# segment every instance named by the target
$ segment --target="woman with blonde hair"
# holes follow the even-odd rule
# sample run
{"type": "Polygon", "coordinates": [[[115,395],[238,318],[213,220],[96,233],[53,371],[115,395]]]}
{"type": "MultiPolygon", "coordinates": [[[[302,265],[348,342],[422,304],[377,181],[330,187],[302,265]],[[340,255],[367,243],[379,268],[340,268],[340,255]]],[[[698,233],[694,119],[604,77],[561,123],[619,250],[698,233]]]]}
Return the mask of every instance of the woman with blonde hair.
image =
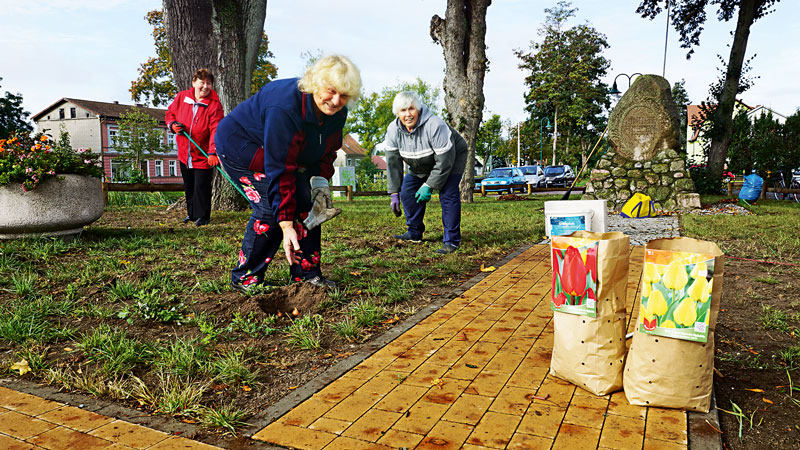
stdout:
{"type": "Polygon", "coordinates": [[[224,168],[246,194],[253,211],[245,231],[237,266],[232,270],[231,287],[245,293],[253,286],[264,284],[264,276],[268,266],[281,244],[290,267],[290,279],[328,288],[335,288],[335,283],[323,277],[320,268],[321,234],[319,226],[309,229],[302,224],[311,209],[313,194],[320,192],[329,195],[328,179],[333,175],[336,152],[342,145],[342,132],[347,114],[346,104],[356,101],[362,84],[359,71],[348,58],[338,55],[329,55],[321,58],[308,68],[303,77],[275,80],[262,87],[260,91],[237,106],[219,125],[216,135],[217,152],[224,168]]]}

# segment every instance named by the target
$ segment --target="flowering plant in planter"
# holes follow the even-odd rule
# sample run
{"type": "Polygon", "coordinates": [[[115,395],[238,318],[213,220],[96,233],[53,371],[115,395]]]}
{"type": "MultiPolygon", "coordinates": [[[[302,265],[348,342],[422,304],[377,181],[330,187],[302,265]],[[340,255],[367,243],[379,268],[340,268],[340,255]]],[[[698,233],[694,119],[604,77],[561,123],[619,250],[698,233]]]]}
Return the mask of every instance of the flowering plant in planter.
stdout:
{"type": "Polygon", "coordinates": [[[46,179],[65,174],[87,175],[97,177],[102,176],[102,169],[99,164],[99,156],[86,149],[74,150],[65,142],[55,143],[41,133],[34,135],[12,135],[7,139],[0,139],[0,186],[12,183],[21,183],[25,191],[36,189],[46,179]]]}

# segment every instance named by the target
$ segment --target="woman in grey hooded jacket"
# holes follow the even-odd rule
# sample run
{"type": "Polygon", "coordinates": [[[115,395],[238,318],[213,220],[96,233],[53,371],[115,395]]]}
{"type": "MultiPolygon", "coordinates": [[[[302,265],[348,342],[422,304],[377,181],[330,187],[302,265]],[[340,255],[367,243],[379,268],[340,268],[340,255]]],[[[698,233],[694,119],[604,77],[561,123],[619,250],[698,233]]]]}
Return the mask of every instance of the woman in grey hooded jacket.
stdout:
{"type": "Polygon", "coordinates": [[[403,241],[421,242],[425,227],[423,221],[427,202],[431,199],[432,190],[438,190],[441,207],[444,232],[444,244],[436,253],[447,254],[458,249],[461,239],[460,229],[461,209],[459,185],[466,163],[467,153],[467,143],[460,134],[431,112],[414,93],[406,91],[397,94],[393,103],[393,111],[397,118],[389,124],[383,146],[386,153],[387,169],[387,189],[391,196],[391,209],[398,217],[401,212],[401,200],[408,228],[407,232],[393,236],[403,241]],[[408,165],[408,172],[403,177],[403,163],[408,165]]]}

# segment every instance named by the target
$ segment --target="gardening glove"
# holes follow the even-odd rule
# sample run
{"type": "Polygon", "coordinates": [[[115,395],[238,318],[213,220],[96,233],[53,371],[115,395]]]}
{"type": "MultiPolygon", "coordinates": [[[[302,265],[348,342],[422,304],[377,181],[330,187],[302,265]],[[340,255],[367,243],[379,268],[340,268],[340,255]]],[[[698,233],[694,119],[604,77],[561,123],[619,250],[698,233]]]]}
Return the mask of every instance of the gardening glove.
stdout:
{"type": "Polygon", "coordinates": [[[176,121],[170,125],[170,127],[175,134],[179,134],[185,130],[185,126],[181,123],[176,121]]]}
{"type": "Polygon", "coordinates": [[[215,154],[210,154],[212,155],[209,155],[207,160],[210,167],[212,167],[216,166],[220,164],[220,160],[219,159],[215,154]]]}
{"type": "Polygon", "coordinates": [[[281,221],[279,224],[283,233],[283,246],[287,260],[290,265],[300,263],[300,259],[297,253],[301,253],[297,232],[292,221],[281,221]]]}
{"type": "Polygon", "coordinates": [[[428,185],[423,184],[418,190],[415,194],[415,198],[418,203],[422,203],[430,201],[431,197],[432,190],[428,185]]]}
{"type": "Polygon", "coordinates": [[[399,195],[399,193],[393,193],[389,196],[391,197],[390,206],[392,211],[396,217],[400,217],[402,213],[401,205],[399,195]]]}
{"type": "Polygon", "coordinates": [[[335,217],[341,213],[341,209],[333,207],[332,199],[328,182],[325,178],[318,176],[313,176],[310,181],[311,185],[312,207],[308,216],[303,223],[309,230],[335,217]]]}

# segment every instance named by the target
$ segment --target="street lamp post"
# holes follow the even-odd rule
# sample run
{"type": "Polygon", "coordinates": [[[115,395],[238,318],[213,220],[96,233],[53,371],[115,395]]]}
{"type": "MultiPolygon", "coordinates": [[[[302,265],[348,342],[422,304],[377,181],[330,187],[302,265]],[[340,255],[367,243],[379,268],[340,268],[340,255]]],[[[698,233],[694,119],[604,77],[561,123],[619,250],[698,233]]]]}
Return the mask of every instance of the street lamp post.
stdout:
{"type": "Polygon", "coordinates": [[[540,121],[540,158],[539,163],[541,166],[543,159],[543,131],[544,123],[546,120],[548,130],[552,128],[551,124],[548,117],[543,117],[540,121]]]}
{"type": "Polygon", "coordinates": [[[616,96],[621,94],[622,92],[618,89],[617,84],[617,79],[621,76],[627,77],[629,83],[627,88],[630,88],[633,77],[643,75],[637,72],[630,75],[623,73],[620,74],[615,77],[611,88],[609,91],[609,93],[616,96]]]}

